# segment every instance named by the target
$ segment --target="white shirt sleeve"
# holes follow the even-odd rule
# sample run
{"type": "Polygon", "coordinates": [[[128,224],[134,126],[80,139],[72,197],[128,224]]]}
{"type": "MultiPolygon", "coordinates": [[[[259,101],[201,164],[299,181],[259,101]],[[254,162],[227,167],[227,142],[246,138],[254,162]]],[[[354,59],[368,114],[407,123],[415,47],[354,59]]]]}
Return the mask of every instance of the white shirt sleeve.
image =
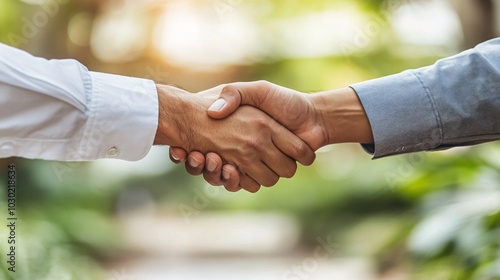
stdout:
{"type": "Polygon", "coordinates": [[[137,160],[143,158],[152,146],[158,123],[158,101],[156,88],[154,82],[149,80],[92,72],[75,60],[48,60],[32,56],[24,51],[0,44],[0,158],[14,156],[35,159],[70,161],[82,161],[103,158],[115,158],[127,160],[137,160]]]}

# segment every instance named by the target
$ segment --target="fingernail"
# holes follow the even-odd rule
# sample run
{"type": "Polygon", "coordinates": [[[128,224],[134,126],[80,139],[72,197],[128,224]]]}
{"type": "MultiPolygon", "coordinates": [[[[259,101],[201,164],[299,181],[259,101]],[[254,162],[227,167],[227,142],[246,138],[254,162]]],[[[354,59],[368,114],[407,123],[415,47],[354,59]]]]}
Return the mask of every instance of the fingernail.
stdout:
{"type": "Polygon", "coordinates": [[[177,157],[174,153],[171,153],[172,158],[177,161],[180,161],[181,159],[177,157]]]}
{"type": "Polygon", "coordinates": [[[229,180],[230,178],[230,173],[225,169],[223,169],[223,177],[225,180],[229,180]]]}
{"type": "Polygon", "coordinates": [[[200,162],[199,162],[193,158],[190,158],[189,160],[189,164],[193,167],[195,168],[199,166],[200,166],[200,162]]]}
{"type": "Polygon", "coordinates": [[[215,112],[221,111],[226,104],[226,101],[223,99],[218,99],[210,106],[208,110],[211,111],[217,111],[215,112]]]}
{"type": "Polygon", "coordinates": [[[209,172],[211,172],[215,171],[216,167],[217,167],[217,163],[212,159],[208,159],[207,162],[207,163],[206,167],[209,172]]]}

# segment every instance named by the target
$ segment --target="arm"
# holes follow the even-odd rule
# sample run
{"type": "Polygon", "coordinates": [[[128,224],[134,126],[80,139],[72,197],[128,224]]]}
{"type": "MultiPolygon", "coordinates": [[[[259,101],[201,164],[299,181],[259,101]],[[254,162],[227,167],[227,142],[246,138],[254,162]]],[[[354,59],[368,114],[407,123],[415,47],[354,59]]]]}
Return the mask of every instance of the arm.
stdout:
{"type": "Polygon", "coordinates": [[[330,144],[353,142],[360,143],[372,143],[373,141],[369,124],[362,106],[354,91],[350,88],[327,91],[308,95],[264,81],[249,83],[237,83],[227,86],[222,90],[221,98],[225,103],[220,109],[211,107],[208,113],[212,118],[221,119],[237,109],[238,104],[248,104],[254,106],[267,113],[302,139],[314,150],[330,144]]]}
{"type": "MultiPolygon", "coordinates": [[[[209,109],[209,115],[214,118],[223,118],[235,111],[239,104],[249,104],[263,110],[305,142],[314,150],[330,144],[350,142],[373,144],[373,140],[369,123],[362,106],[356,94],[351,88],[347,88],[307,95],[263,81],[247,83],[237,83],[226,86],[222,89],[221,100],[209,109]]],[[[223,184],[230,187],[235,182],[238,175],[230,170],[226,170],[226,175],[222,177],[220,172],[210,167],[210,161],[214,167],[221,165],[217,154],[206,154],[206,170],[203,164],[192,166],[190,161],[205,162],[205,156],[201,153],[192,153],[188,156],[182,149],[172,148],[171,152],[174,162],[181,162],[188,158],[186,166],[191,174],[204,174],[206,180],[213,185],[223,184]],[[224,179],[231,178],[229,182],[224,179]]],[[[230,167],[224,165],[224,169],[230,167]]]]}
{"type": "MultiPolygon", "coordinates": [[[[336,94],[340,91],[329,91],[310,95],[317,114],[323,119],[317,124],[326,131],[330,138],[325,141],[326,144],[349,142],[356,142],[367,144],[370,139],[359,136],[367,135],[367,128],[371,127],[373,138],[372,149],[377,157],[427,150],[437,150],[451,147],[476,144],[500,139],[500,37],[479,45],[475,48],[446,59],[440,60],[431,66],[357,84],[352,86],[361,102],[357,105],[350,92],[347,99],[336,94]],[[367,118],[370,126],[364,125],[362,135],[352,135],[367,118]],[[343,115],[349,114],[347,120],[343,115]],[[352,104],[352,111],[348,104],[352,104]]],[[[292,97],[287,91],[270,84],[267,88],[276,88],[270,91],[256,88],[244,91],[239,88],[232,88],[222,93],[221,97],[227,101],[229,105],[217,112],[208,112],[212,117],[221,118],[233,111],[238,103],[249,104],[261,108],[286,126],[285,121],[293,122],[292,117],[279,115],[283,108],[277,109],[270,104],[277,104],[292,97]]],[[[340,93],[349,90],[343,89],[340,93]]]]}
{"type": "Polygon", "coordinates": [[[486,42],[455,56],[440,60],[431,66],[353,85],[365,109],[373,131],[374,145],[365,146],[376,158],[404,153],[439,150],[459,146],[472,145],[500,139],[500,38],[486,42]]]}
{"type": "Polygon", "coordinates": [[[73,60],[49,60],[35,57],[23,51],[0,44],[0,136],[0,157],[8,157],[15,156],[50,160],[73,161],[91,160],[101,158],[117,158],[127,160],[137,160],[145,156],[153,143],[158,121],[158,102],[155,85],[152,81],[93,72],[88,71],[83,65],[73,60]]]}
{"type": "MultiPolygon", "coordinates": [[[[326,92],[311,95],[315,109],[322,112],[318,115],[327,116],[318,124],[326,131],[324,135],[330,135],[322,143],[361,142],[369,152],[374,153],[375,158],[392,155],[427,150],[438,150],[456,146],[469,145],[500,139],[500,58],[500,39],[494,39],[458,55],[438,61],[435,65],[387,77],[353,85],[360,103],[356,104],[353,90],[344,89],[346,100],[337,96],[336,91],[326,92]],[[345,105],[350,103],[353,107],[345,105]]],[[[303,102],[293,97],[292,92],[271,84],[267,86],[250,90],[242,88],[241,85],[223,92],[221,96],[225,103],[224,107],[208,112],[212,117],[219,118],[226,116],[236,109],[239,104],[250,104],[262,109],[285,125],[284,120],[293,121],[293,117],[280,115],[280,109],[272,109],[272,104],[281,104],[292,97],[298,102],[303,102]]],[[[182,158],[182,151],[172,150],[182,158]]],[[[309,143],[306,136],[305,141],[309,143]]]]}
{"type": "MultiPolygon", "coordinates": [[[[34,57],[25,52],[0,44],[0,153],[0,157],[16,156],[51,160],[78,161],[102,158],[115,158],[134,160],[142,158],[149,150],[152,144],[163,145],[176,145],[190,152],[196,150],[206,153],[213,151],[223,156],[224,162],[235,164],[239,170],[233,167],[232,172],[238,171],[239,186],[255,192],[261,185],[269,186],[275,184],[279,177],[291,177],[297,166],[290,157],[310,163],[314,160],[314,153],[299,139],[262,112],[249,107],[221,121],[210,119],[206,114],[206,110],[215,99],[210,93],[194,95],[173,87],[156,85],[152,81],[88,71],[84,66],[73,60],[50,60],[34,57]]],[[[231,190],[237,190],[237,185],[231,190]]]]}
{"type": "MultiPolygon", "coordinates": [[[[222,120],[211,119],[206,113],[207,108],[215,99],[213,92],[219,93],[220,89],[216,88],[199,94],[193,94],[167,86],[158,86],[160,105],[160,119],[157,137],[157,144],[166,144],[181,147],[187,151],[198,151],[204,154],[213,152],[221,155],[226,163],[230,163],[238,167],[241,180],[239,184],[227,189],[231,191],[236,191],[242,188],[255,193],[261,185],[268,186],[274,185],[280,177],[291,177],[295,173],[296,165],[293,158],[310,165],[314,159],[314,154],[308,145],[263,112],[249,106],[244,106],[234,114],[222,120]]],[[[223,164],[219,164],[219,173],[223,164]]]]}

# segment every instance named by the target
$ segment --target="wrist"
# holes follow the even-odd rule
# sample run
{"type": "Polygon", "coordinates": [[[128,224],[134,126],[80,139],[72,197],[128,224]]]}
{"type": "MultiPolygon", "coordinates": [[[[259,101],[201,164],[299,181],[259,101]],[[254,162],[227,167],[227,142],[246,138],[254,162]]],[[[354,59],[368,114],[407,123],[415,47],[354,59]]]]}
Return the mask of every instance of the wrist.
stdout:
{"type": "Polygon", "coordinates": [[[322,92],[311,95],[318,121],[323,130],[325,145],[340,143],[357,143],[368,144],[373,143],[373,138],[370,125],[363,107],[356,94],[352,88],[343,88],[336,90],[322,92]]]}
{"type": "Polygon", "coordinates": [[[188,116],[182,112],[188,110],[189,102],[184,98],[184,94],[181,90],[174,87],[162,85],[157,85],[159,107],[158,126],[154,141],[154,145],[167,145],[177,147],[181,147],[182,143],[187,143],[183,140],[187,139],[186,134],[182,128],[187,126],[183,125],[183,118],[188,116]]]}

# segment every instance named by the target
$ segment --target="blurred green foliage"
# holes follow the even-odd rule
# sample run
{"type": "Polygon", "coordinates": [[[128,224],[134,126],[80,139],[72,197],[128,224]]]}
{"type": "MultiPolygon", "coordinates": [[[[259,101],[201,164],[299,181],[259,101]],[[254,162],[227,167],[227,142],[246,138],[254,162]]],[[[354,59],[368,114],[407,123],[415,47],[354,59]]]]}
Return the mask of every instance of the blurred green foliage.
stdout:
{"type": "MultiPolygon", "coordinates": [[[[313,246],[317,236],[334,235],[342,254],[368,256],[376,259],[381,276],[403,269],[412,276],[407,279],[477,279],[481,280],[500,279],[500,148],[497,143],[443,153],[424,153],[394,157],[373,161],[356,145],[341,145],[319,155],[315,165],[307,168],[301,167],[293,179],[283,180],[274,188],[264,190],[257,195],[224,193],[214,198],[204,211],[218,210],[223,211],[253,210],[258,211],[282,211],[295,216],[302,226],[303,242],[313,246]]],[[[127,255],[126,245],[121,242],[116,220],[119,199],[124,192],[139,189],[152,195],[156,204],[167,209],[175,209],[180,203],[191,204],[194,191],[202,186],[202,179],[189,177],[182,167],[175,167],[160,175],[125,175],[117,179],[107,178],[101,180],[93,178],[89,163],[63,164],[61,168],[70,168],[69,172],[60,180],[54,168],[61,167],[59,163],[14,159],[3,161],[0,170],[6,170],[6,164],[13,162],[17,164],[19,177],[19,216],[22,222],[18,233],[20,242],[18,279],[104,279],[102,267],[111,261],[127,255]]],[[[381,32],[377,47],[371,51],[349,56],[310,58],[282,59],[251,65],[239,79],[244,80],[264,79],[299,90],[308,91],[330,89],[356,82],[430,64],[441,56],[437,55],[426,56],[396,53],[395,48],[407,48],[393,36],[390,25],[381,32]]],[[[273,13],[265,16],[267,20],[279,17],[292,17],[320,10],[349,6],[366,13],[376,12],[384,16],[384,1],[297,1],[272,1],[273,13]]],[[[30,5],[13,0],[2,0],[0,4],[0,40],[6,42],[9,32],[20,32],[21,19],[30,9],[30,5]]],[[[90,8],[77,1],[61,8],[63,13],[70,14],[81,10],[92,11],[98,10],[100,1],[94,1],[97,7],[90,8]]],[[[94,59],[88,49],[81,49],[92,66],[99,69],[110,67],[94,59]]],[[[0,279],[8,279],[11,275],[2,264],[0,279]]],[[[68,24],[67,17],[53,19],[60,27],[68,24]]],[[[135,73],[132,64],[114,66],[135,73]]],[[[2,176],[0,183],[4,191],[6,179],[2,176]]],[[[0,199],[0,209],[6,209],[5,201],[0,199]]],[[[67,38],[61,38],[61,46],[66,44],[67,38]]],[[[4,240],[5,234],[2,230],[0,238],[4,240]]],[[[36,48],[33,44],[22,48],[36,48]]],[[[5,256],[3,243],[1,254],[5,256]]]]}

